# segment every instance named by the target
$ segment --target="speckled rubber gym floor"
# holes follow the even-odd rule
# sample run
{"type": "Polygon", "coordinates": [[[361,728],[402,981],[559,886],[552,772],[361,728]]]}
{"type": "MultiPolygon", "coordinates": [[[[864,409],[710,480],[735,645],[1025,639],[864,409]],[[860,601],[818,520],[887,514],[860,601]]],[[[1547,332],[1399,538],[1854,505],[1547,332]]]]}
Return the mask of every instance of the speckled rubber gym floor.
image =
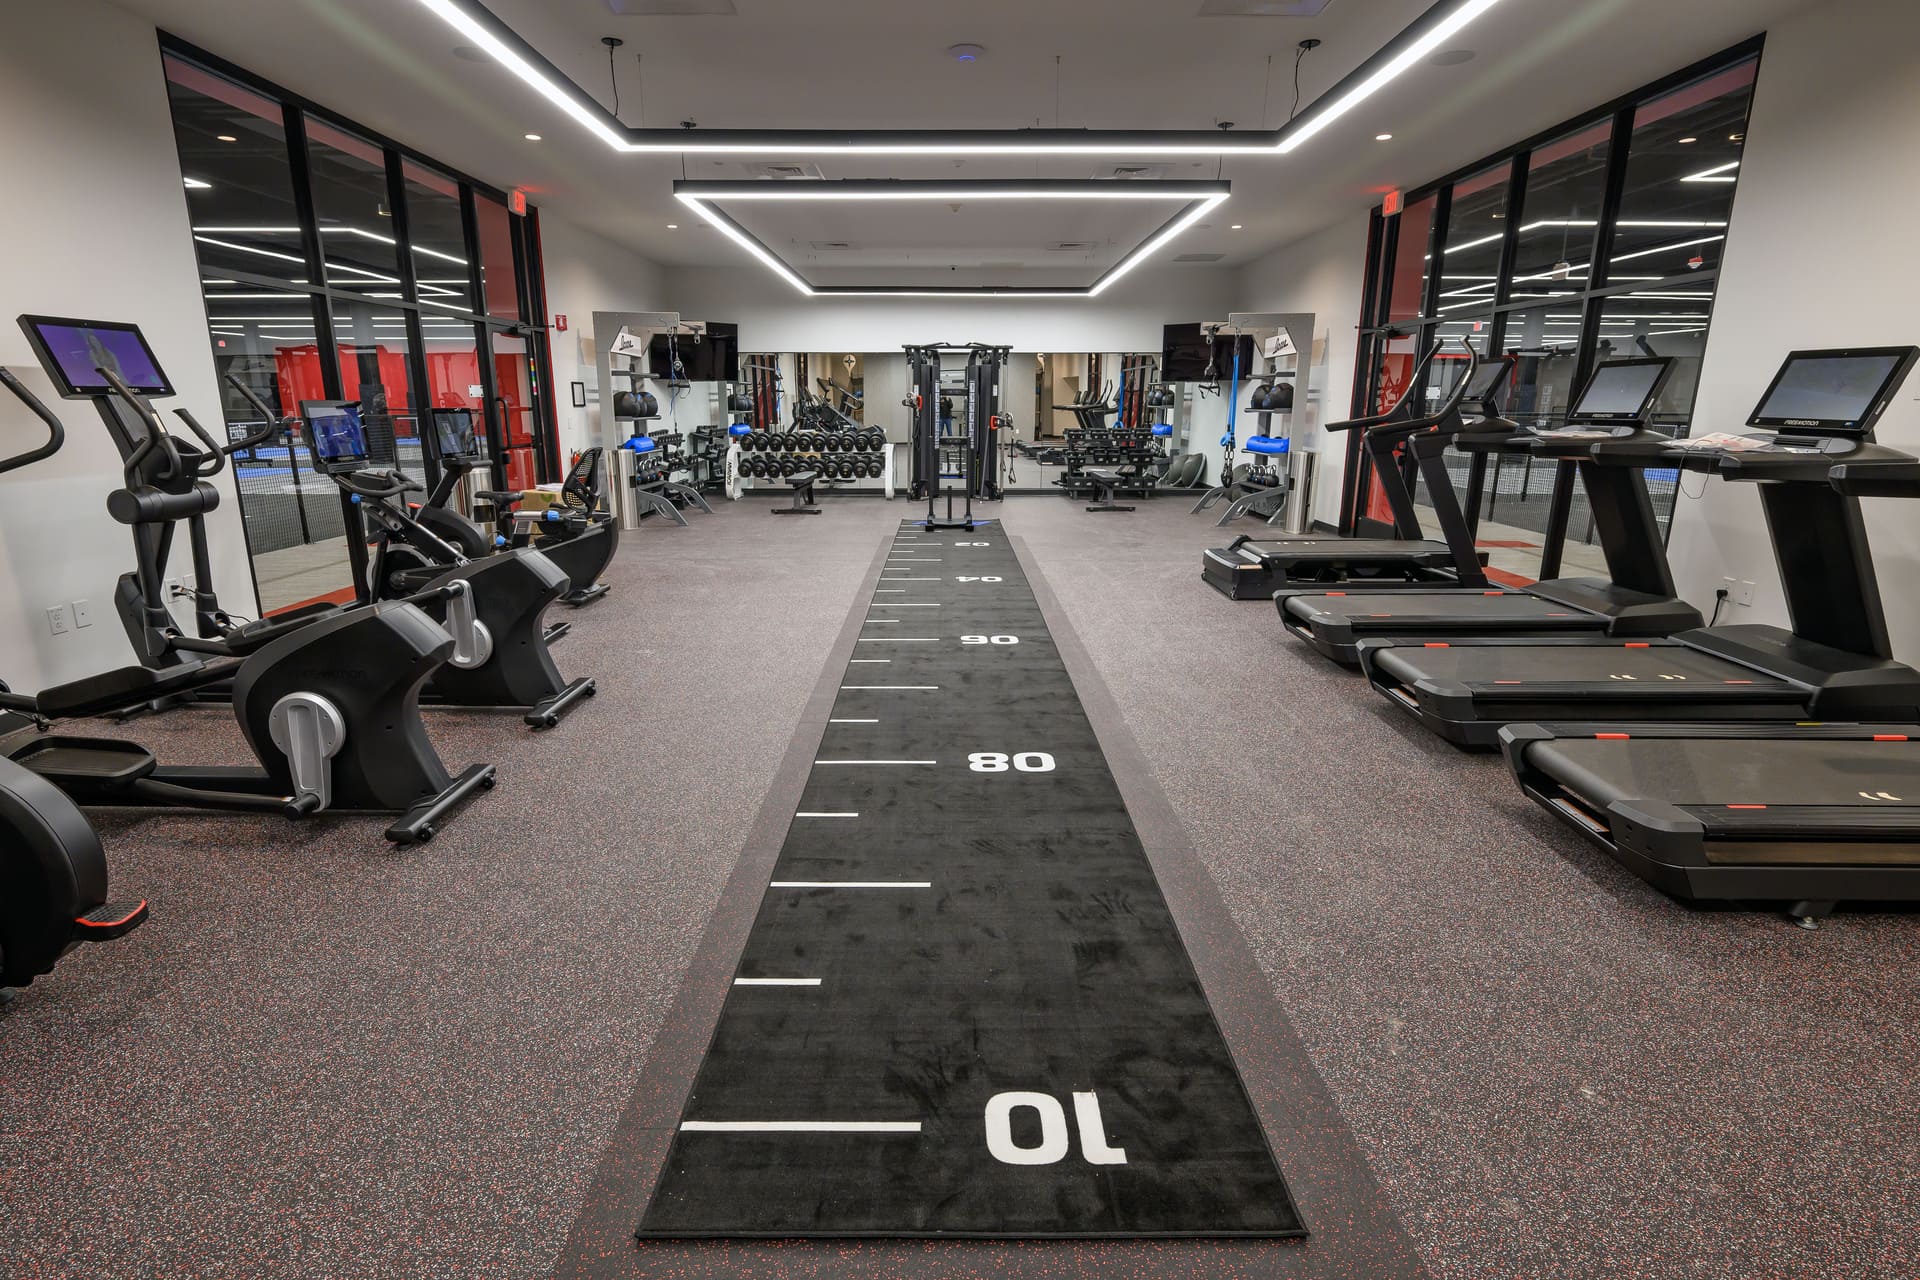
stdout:
{"type": "MultiPolygon", "coordinates": [[[[1810,934],[1761,912],[1685,910],[1620,870],[1523,799],[1497,760],[1465,757],[1397,716],[1360,681],[1279,634],[1270,608],[1227,601],[1200,582],[1199,555],[1219,534],[1169,500],[1097,517],[1057,497],[1012,498],[998,507],[1219,1027],[1311,1235],[1301,1240],[634,1240],[825,732],[901,504],[827,497],[825,514],[793,526],[749,502],[626,538],[603,599],[555,651],[565,672],[600,676],[601,694],[552,733],[529,734],[516,716],[434,711],[429,726],[448,763],[498,761],[501,784],[421,849],[390,851],[375,821],[111,814],[100,818],[120,893],[152,898],[154,919],[124,943],[80,953],[0,1013],[0,1276],[21,1277],[1209,1276],[1913,1277],[1920,1261],[1920,932],[1912,915],[1845,912],[1810,934]]],[[[91,731],[142,738],[167,758],[238,762],[244,753],[223,712],[211,708],[91,731]]]]}

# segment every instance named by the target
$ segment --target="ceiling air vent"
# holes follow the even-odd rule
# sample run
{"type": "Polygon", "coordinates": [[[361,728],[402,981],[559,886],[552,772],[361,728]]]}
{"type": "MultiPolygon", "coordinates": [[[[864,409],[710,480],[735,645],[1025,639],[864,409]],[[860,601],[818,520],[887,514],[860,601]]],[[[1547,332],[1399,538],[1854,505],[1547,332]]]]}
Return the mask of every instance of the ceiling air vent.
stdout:
{"type": "Polygon", "coordinates": [[[1214,16],[1247,17],[1316,17],[1329,7],[1331,0],[1202,0],[1198,13],[1201,17],[1214,16]]]}
{"type": "Polygon", "coordinates": [[[788,162],[760,162],[743,165],[747,173],[753,177],[779,180],[820,179],[824,176],[816,164],[788,162]]]}
{"type": "Polygon", "coordinates": [[[1163,165],[1129,164],[1120,164],[1108,167],[1096,175],[1097,177],[1130,180],[1159,180],[1167,177],[1167,167],[1163,165]]]}
{"type": "Polygon", "coordinates": [[[1046,246],[1050,251],[1063,252],[1082,252],[1090,250],[1096,247],[1095,242],[1056,242],[1046,246]]]}
{"type": "Polygon", "coordinates": [[[607,9],[616,16],[733,16],[738,13],[734,0],[606,0],[607,9]]]}
{"type": "Polygon", "coordinates": [[[1171,260],[1176,263],[1208,263],[1220,261],[1227,255],[1223,253],[1186,253],[1178,255],[1171,260]]]}
{"type": "Polygon", "coordinates": [[[809,241],[810,247],[817,251],[851,251],[855,246],[850,242],[822,241],[809,241]]]}

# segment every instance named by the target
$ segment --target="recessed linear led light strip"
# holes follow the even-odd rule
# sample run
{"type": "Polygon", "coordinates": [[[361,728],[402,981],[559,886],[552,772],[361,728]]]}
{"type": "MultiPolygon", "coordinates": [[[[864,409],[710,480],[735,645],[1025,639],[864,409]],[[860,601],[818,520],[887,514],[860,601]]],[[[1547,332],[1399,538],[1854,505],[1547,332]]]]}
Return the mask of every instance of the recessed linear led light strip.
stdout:
{"type": "Polygon", "coordinates": [[[1439,0],[1281,129],[1232,132],[1213,130],[1111,130],[1026,128],[991,130],[874,129],[860,130],[642,128],[623,123],[478,0],[417,0],[426,9],[485,52],[560,111],[617,152],[673,154],[889,154],[909,156],[1023,154],[1202,155],[1291,152],[1414,67],[1490,9],[1499,0],[1439,0]]]}
{"type": "Polygon", "coordinates": [[[1098,296],[1228,198],[1231,186],[1227,182],[1072,179],[991,180],[968,182],[873,179],[824,180],[804,179],[777,182],[675,181],[674,196],[803,295],[968,298],[1070,298],[1098,296]],[[719,201],[914,201],[946,203],[986,200],[1157,200],[1184,203],[1184,208],[1090,285],[1024,289],[985,287],[932,288],[909,286],[887,287],[815,285],[802,277],[763,242],[715,205],[719,201]]]}

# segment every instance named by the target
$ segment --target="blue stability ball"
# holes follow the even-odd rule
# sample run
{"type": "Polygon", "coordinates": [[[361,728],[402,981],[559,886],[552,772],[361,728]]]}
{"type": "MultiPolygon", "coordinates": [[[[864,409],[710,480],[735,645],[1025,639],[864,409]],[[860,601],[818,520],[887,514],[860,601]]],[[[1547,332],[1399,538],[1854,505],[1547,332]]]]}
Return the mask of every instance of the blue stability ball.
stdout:
{"type": "Polygon", "coordinates": [[[1257,435],[1247,438],[1242,447],[1249,453],[1268,455],[1282,455],[1289,452],[1289,438],[1257,435]]]}

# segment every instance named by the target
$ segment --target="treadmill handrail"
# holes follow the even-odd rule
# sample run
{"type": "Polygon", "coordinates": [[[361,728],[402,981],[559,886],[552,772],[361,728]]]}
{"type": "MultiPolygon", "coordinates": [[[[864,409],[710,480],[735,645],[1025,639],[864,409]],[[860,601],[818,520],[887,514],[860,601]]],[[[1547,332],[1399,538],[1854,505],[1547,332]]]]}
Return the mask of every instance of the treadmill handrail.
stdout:
{"type": "Polygon", "coordinates": [[[1843,495],[1858,497],[1920,497],[1920,459],[1844,463],[1833,468],[1830,477],[1831,486],[1843,495]]]}
{"type": "Polygon", "coordinates": [[[1442,344],[1436,344],[1433,348],[1421,356],[1411,372],[1406,388],[1392,406],[1382,413],[1344,421],[1324,424],[1322,428],[1326,432],[1342,432],[1368,428],[1393,421],[1411,406],[1415,390],[1423,385],[1425,372],[1442,344]]]}

